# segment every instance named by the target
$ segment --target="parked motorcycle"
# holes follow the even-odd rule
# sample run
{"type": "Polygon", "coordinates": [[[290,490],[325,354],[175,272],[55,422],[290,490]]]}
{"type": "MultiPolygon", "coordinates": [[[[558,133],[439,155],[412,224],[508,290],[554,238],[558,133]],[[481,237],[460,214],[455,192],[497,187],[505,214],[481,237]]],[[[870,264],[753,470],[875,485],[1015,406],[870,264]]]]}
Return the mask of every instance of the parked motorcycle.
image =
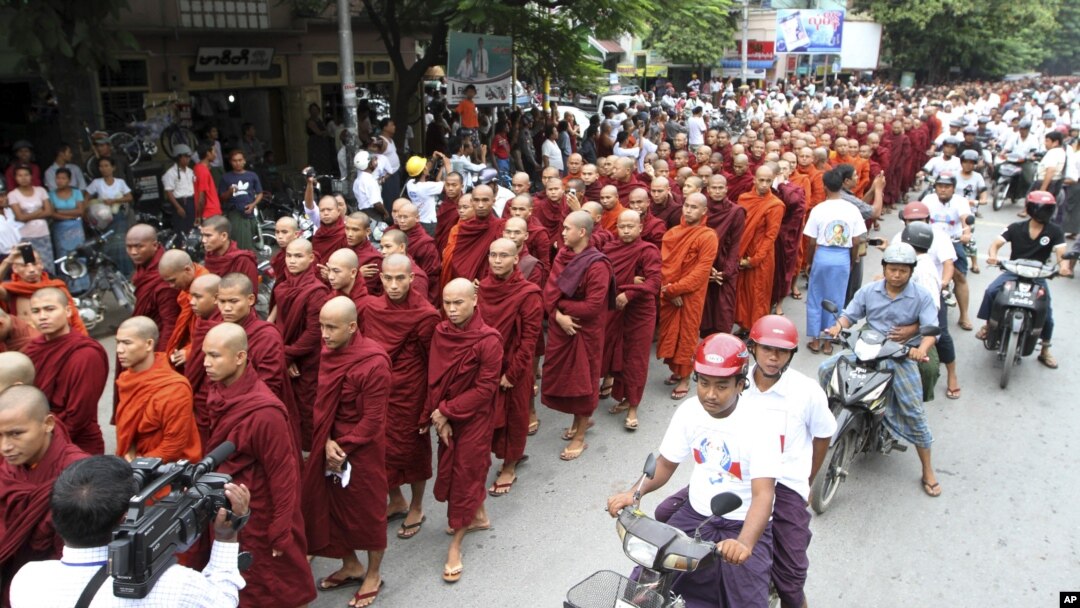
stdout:
{"type": "Polygon", "coordinates": [[[104,320],[106,309],[103,298],[105,293],[111,293],[117,304],[128,316],[134,311],[135,297],[133,285],[121,272],[115,263],[104,252],[106,243],[113,234],[111,229],[77,247],[68,255],[55,260],[55,264],[61,273],[74,280],[86,276],[90,277],[89,287],[84,291],[72,294],[81,319],[89,332],[104,320]]]}
{"type": "MultiPolygon", "coordinates": [[[[643,469],[643,474],[634,493],[634,507],[622,509],[618,515],[616,526],[626,556],[641,566],[641,574],[636,581],[610,570],[598,571],[570,589],[563,604],[564,608],[684,608],[685,600],[672,593],[672,587],[681,573],[709,567],[717,556],[715,542],[701,540],[698,532],[709,520],[704,521],[692,538],[680,529],[648,517],[639,507],[641,489],[645,480],[654,478],[656,467],[656,455],[650,454],[643,469]]],[[[712,518],[719,517],[740,507],[743,501],[734,493],[726,492],[714,496],[711,502],[712,518]]]]}
{"type": "MultiPolygon", "coordinates": [[[[1000,260],[998,264],[1002,271],[1014,273],[1016,280],[1008,280],[991,305],[987,335],[983,343],[987,349],[997,351],[997,359],[1002,365],[999,384],[1002,389],[1007,388],[1011,369],[1020,363],[1022,358],[1032,354],[1038,342],[1049,311],[1049,296],[1044,282],[1059,275],[1058,264],[1044,264],[1036,260],[1000,260]],[[1014,353],[1009,353],[1010,344],[1014,353]]],[[[1073,255],[1067,253],[1066,259],[1076,259],[1073,255]]]]}
{"type": "Polygon", "coordinates": [[[1001,210],[1007,200],[1011,205],[1019,198],[1027,195],[1023,177],[1024,165],[1028,161],[1023,154],[1011,153],[1006,156],[1004,161],[997,166],[996,173],[996,178],[993,184],[991,194],[993,211],[1001,210]]]}
{"type": "MultiPolygon", "coordinates": [[[[832,438],[826,460],[815,479],[811,489],[811,506],[818,515],[824,513],[835,498],[840,485],[847,478],[854,455],[865,452],[876,452],[887,454],[894,450],[904,452],[908,448],[895,438],[884,423],[885,409],[892,392],[893,371],[881,368],[881,363],[890,360],[901,360],[908,357],[909,347],[888,339],[886,335],[865,325],[861,330],[843,330],[838,338],[822,337],[855,353],[856,360],[853,364],[844,358],[839,358],[826,388],[829,405],[837,419],[837,430],[832,438]]],[[[826,300],[821,306],[834,315],[840,311],[835,304],[826,300]]],[[[941,332],[938,327],[923,329],[922,336],[936,336],[941,332]]]]}

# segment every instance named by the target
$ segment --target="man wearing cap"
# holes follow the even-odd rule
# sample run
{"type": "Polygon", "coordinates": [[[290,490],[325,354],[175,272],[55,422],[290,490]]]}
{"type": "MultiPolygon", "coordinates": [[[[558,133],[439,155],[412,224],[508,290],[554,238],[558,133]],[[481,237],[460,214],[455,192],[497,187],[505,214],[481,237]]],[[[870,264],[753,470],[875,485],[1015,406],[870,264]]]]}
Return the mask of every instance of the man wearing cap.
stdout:
{"type": "Polygon", "coordinates": [[[927,195],[922,202],[927,205],[930,212],[931,225],[951,240],[957,257],[954,263],[954,289],[959,311],[958,326],[969,332],[972,328],[968,313],[969,288],[966,279],[968,267],[968,258],[963,246],[971,240],[971,226],[967,225],[966,219],[972,212],[966,197],[956,195],[957,180],[954,174],[945,173],[937,177],[934,184],[934,193],[927,195]]]}
{"type": "Polygon", "coordinates": [[[17,140],[12,147],[12,151],[15,157],[6,169],[4,174],[6,186],[10,190],[17,187],[14,174],[16,169],[23,167],[29,168],[31,175],[31,185],[37,187],[43,187],[40,167],[36,163],[32,162],[33,156],[33,145],[28,140],[17,140]]]}
{"type": "Polygon", "coordinates": [[[961,171],[959,159],[956,155],[957,150],[960,140],[954,137],[947,137],[944,142],[941,155],[933,157],[924,165],[919,177],[926,175],[935,178],[944,173],[949,173],[954,176],[961,171]]]}
{"type": "Polygon", "coordinates": [[[377,165],[377,157],[364,150],[359,150],[354,157],[354,163],[357,173],[352,186],[352,190],[357,206],[357,210],[363,212],[373,219],[379,221],[387,221],[387,215],[383,202],[381,188],[373,173],[377,165]]]}
{"type": "Polygon", "coordinates": [[[163,209],[165,215],[169,220],[173,230],[186,232],[192,229],[196,220],[195,211],[195,175],[193,170],[190,166],[192,151],[190,147],[184,144],[178,144],[173,149],[176,162],[162,176],[162,183],[168,203],[163,209]]]}
{"type": "Polygon", "coordinates": [[[108,133],[100,130],[90,135],[93,143],[95,160],[88,168],[90,178],[97,178],[102,177],[98,160],[109,157],[114,168],[114,175],[130,185],[135,183],[132,171],[125,155],[121,154],[114,154],[108,133]]]}
{"type": "Polygon", "coordinates": [[[51,191],[56,189],[56,184],[55,179],[56,171],[62,168],[68,169],[70,173],[70,184],[73,189],[78,190],[85,191],[87,187],[88,183],[82,172],[81,168],[72,162],[73,152],[71,145],[62,142],[58,147],[55,156],[54,163],[45,170],[44,177],[44,186],[51,191]]]}
{"type": "Polygon", "coordinates": [[[450,159],[440,152],[435,151],[430,160],[419,156],[411,156],[404,167],[410,178],[405,185],[406,196],[416,205],[419,213],[421,225],[429,235],[434,236],[437,218],[436,209],[439,199],[443,192],[444,185],[443,181],[450,172],[450,159]],[[431,169],[437,162],[440,166],[438,173],[432,178],[430,177],[431,169]]]}

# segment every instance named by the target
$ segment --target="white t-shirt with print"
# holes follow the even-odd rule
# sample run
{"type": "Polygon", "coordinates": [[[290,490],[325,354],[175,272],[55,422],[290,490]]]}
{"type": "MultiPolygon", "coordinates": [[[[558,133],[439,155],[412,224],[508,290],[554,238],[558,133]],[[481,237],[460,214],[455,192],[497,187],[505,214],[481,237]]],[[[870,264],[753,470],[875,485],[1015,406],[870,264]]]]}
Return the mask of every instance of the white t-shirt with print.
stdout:
{"type": "Polygon", "coordinates": [[[853,247],[853,239],[868,232],[861,214],[857,208],[843,199],[826,199],[812,209],[803,232],[804,235],[816,239],[818,246],[829,246],[849,248],[853,247]]]}
{"type": "MultiPolygon", "coordinates": [[[[955,249],[952,244],[951,239],[940,230],[933,230],[933,239],[931,247],[928,251],[927,255],[936,270],[938,281],[938,291],[940,291],[940,283],[943,277],[944,262],[949,261],[955,261],[957,258],[955,249]]],[[[903,231],[899,231],[889,243],[895,243],[902,242],[902,237],[903,231]]]]}
{"type": "Polygon", "coordinates": [[[962,235],[964,226],[963,219],[971,214],[970,206],[967,200],[961,196],[954,194],[947,203],[943,203],[935,193],[931,193],[921,201],[929,208],[932,227],[941,231],[953,241],[959,240],[962,235]]]}
{"type": "Polygon", "coordinates": [[[768,424],[766,414],[759,409],[739,403],[731,414],[724,418],[714,418],[705,411],[697,397],[685,401],[675,412],[659,448],[660,455],[674,463],[693,462],[693,467],[689,487],[689,500],[695,511],[704,516],[711,515],[711,499],[719,493],[732,492],[742,499],[742,506],[723,516],[731,520],[744,520],[752,498],[751,480],[761,478],[777,479],[782,474],[780,442],[768,424]]]}

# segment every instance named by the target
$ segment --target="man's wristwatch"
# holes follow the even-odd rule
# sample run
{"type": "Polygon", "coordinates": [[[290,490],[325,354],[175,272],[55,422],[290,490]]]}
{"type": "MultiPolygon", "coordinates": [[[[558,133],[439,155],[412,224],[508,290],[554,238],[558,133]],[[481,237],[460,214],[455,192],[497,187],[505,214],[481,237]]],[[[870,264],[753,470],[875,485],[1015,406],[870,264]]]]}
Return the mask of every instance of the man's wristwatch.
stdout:
{"type": "Polygon", "coordinates": [[[231,522],[233,530],[237,532],[241,530],[249,521],[251,513],[250,510],[240,517],[231,511],[228,511],[227,520],[231,522]]]}

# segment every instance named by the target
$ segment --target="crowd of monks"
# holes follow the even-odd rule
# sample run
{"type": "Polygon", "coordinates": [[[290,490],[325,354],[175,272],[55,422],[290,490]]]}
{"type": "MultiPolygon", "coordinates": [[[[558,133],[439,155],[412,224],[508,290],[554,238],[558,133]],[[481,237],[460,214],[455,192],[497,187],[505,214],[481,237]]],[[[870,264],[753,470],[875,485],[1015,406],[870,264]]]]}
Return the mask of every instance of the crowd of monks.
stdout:
{"type": "MultiPolygon", "coordinates": [[[[152,227],[136,224],[126,234],[126,250],[135,266],[136,313],[117,328],[115,377],[103,347],[87,335],[63,283],[42,272],[40,264],[13,263],[11,279],[0,286],[0,391],[13,384],[33,385],[50,403],[48,414],[0,396],[0,433],[21,433],[0,464],[0,566],[4,583],[26,561],[56,557],[61,544],[49,525],[48,488],[68,462],[106,450],[97,409],[107,383],[113,381],[117,456],[194,460],[226,440],[237,450],[219,469],[251,489],[251,519],[239,542],[254,558],[240,606],[301,606],[314,599],[317,587],[360,586],[350,605],[370,606],[383,586],[379,570],[392,521],[401,540],[414,537],[426,522],[424,496],[432,476],[435,500],[447,503],[449,544],[442,579],[456,583],[464,571],[462,546],[466,533],[489,528],[484,499],[511,493],[528,439],[540,429],[535,402],[567,415],[562,460],[581,458],[599,400],[613,398],[610,414],[625,414],[625,428],[635,431],[652,353],[669,367],[673,400],[688,395],[693,350],[702,335],[743,330],[799,293],[795,281],[804,266],[802,228],[810,209],[826,198],[821,174],[836,164],[851,163],[860,179],[852,195],[892,206],[912,181],[941,125],[930,112],[920,119],[861,113],[843,116],[826,109],[822,114],[772,118],[733,141],[725,131],[710,130],[696,150],[665,142],[642,163],[614,155],[589,165],[573,154],[566,176],[548,168],[540,185],[517,173],[512,180],[513,198],[496,210],[498,184],[480,185],[465,194],[458,174],[447,176],[433,236],[420,225],[416,204],[401,198],[391,206],[394,222],[374,246],[369,218],[326,196],[318,202],[320,225],[308,241],[289,216],[277,221],[272,308],[265,321],[254,312],[259,277],[251,253],[236,247],[227,218],[211,217],[200,226],[208,255],[200,265],[181,250],[163,250],[152,227]],[[308,557],[341,559],[340,570],[313,582],[308,557]],[[499,461],[494,483],[487,484],[493,456],[499,461]]],[[[202,546],[184,557],[195,566],[207,557],[202,546]]]]}

